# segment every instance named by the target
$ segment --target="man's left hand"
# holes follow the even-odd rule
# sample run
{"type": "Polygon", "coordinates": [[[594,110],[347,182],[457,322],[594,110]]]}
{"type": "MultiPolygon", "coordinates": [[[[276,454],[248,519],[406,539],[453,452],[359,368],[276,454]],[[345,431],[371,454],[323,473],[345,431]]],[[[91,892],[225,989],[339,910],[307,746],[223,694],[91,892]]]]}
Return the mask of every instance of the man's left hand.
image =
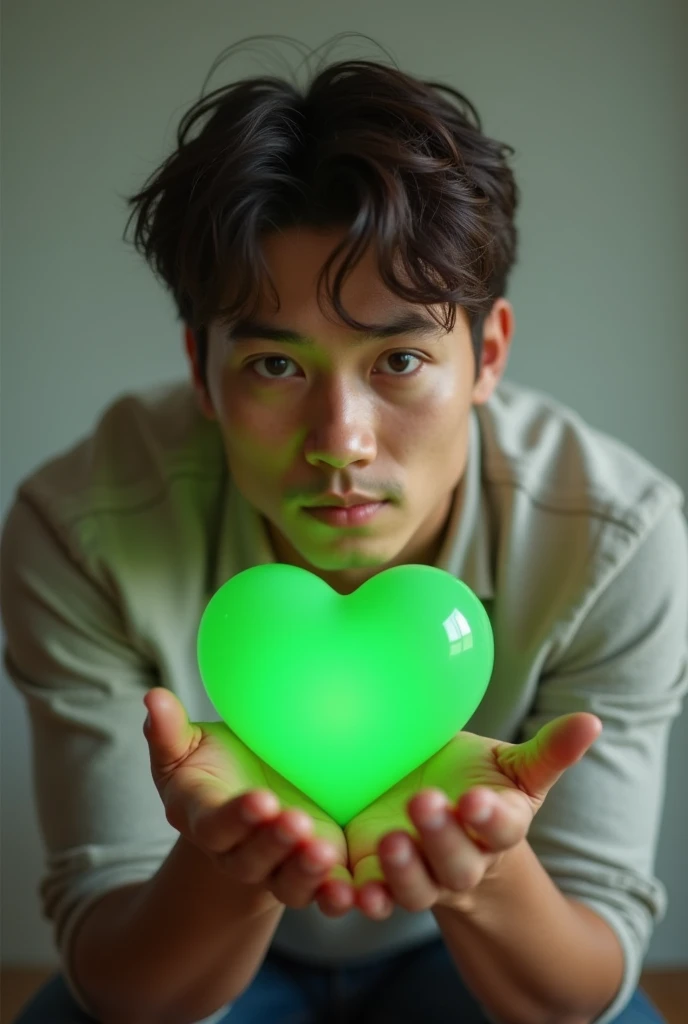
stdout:
{"type": "Polygon", "coordinates": [[[584,712],[565,715],[547,724],[530,740],[520,744],[507,743],[461,731],[435,755],[354,818],[345,829],[358,909],[375,921],[390,916],[396,903],[411,912],[439,906],[460,907],[461,897],[496,872],[505,853],[525,839],[531,822],[547,793],[565,770],[577,762],[602,732],[602,724],[596,716],[584,712]],[[408,855],[402,864],[393,860],[400,852],[408,855]]]}

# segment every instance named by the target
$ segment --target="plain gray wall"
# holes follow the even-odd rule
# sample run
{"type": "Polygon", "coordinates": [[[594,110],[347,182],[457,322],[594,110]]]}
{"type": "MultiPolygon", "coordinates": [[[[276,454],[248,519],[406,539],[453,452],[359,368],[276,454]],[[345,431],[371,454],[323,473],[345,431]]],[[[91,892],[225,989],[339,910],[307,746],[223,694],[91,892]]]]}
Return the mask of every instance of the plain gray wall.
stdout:
{"type": "MultiPolygon", "coordinates": [[[[120,241],[126,214],[119,196],[139,186],[168,151],[178,119],[194,99],[220,50],[249,34],[284,33],[316,47],[338,32],[363,32],[387,47],[404,70],[455,85],[476,103],[487,132],[516,146],[515,170],[522,190],[521,257],[510,293],[518,321],[510,375],[572,404],[594,424],[626,441],[688,488],[686,391],[688,363],[685,323],[688,86],[685,57],[687,5],[669,0],[400,0],[292,1],[184,0],[11,0],[5,3],[2,42],[3,303],[2,308],[2,516],[21,477],[88,431],[102,407],[120,392],[184,375],[181,335],[170,300],[138,257],[120,241]]],[[[42,857],[31,795],[28,732],[20,699],[2,680],[3,958],[6,964],[53,962],[49,928],[39,916],[36,892],[42,857]]],[[[669,913],[653,938],[649,961],[654,964],[688,964],[685,779],[688,774],[686,714],[673,731],[666,810],[657,870],[671,892],[669,913]]],[[[263,49],[224,63],[210,83],[211,88],[237,77],[276,70],[263,49]]],[[[341,45],[332,57],[380,57],[372,42],[341,45]]],[[[283,46],[277,50],[294,64],[297,52],[283,46]]]]}

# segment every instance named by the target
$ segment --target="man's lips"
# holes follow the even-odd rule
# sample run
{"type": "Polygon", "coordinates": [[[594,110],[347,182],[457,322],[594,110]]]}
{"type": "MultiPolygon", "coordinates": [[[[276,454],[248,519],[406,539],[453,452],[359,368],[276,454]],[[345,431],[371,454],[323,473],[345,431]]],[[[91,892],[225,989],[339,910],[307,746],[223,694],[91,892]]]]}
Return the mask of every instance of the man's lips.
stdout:
{"type": "Polygon", "coordinates": [[[333,527],[347,527],[363,525],[367,523],[387,505],[389,501],[366,501],[360,504],[354,504],[346,506],[338,505],[328,505],[304,507],[305,512],[315,518],[333,527]]]}

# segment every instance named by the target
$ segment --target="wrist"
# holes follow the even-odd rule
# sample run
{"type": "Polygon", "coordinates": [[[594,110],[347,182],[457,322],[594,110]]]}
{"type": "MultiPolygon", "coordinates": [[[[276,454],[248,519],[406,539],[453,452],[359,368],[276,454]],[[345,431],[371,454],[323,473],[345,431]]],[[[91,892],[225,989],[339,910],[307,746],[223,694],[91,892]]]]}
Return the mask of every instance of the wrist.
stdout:
{"type": "Polygon", "coordinates": [[[213,902],[232,914],[239,914],[245,918],[259,917],[263,914],[283,909],[283,905],[270,891],[264,883],[249,884],[241,882],[233,878],[229,872],[222,867],[218,857],[201,849],[181,834],[173,854],[185,876],[194,879],[198,897],[202,899],[207,895],[213,902]]]}

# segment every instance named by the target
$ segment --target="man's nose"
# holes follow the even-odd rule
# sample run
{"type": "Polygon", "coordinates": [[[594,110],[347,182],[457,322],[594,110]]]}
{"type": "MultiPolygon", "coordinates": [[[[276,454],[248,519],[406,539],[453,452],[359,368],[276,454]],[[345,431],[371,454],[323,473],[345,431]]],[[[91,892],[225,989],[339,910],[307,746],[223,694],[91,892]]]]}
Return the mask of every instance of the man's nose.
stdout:
{"type": "Polygon", "coordinates": [[[319,389],[311,407],[305,445],[305,457],[311,465],[324,464],[340,469],[357,462],[373,462],[377,452],[374,409],[368,397],[356,393],[351,387],[340,381],[331,383],[319,389]]]}

